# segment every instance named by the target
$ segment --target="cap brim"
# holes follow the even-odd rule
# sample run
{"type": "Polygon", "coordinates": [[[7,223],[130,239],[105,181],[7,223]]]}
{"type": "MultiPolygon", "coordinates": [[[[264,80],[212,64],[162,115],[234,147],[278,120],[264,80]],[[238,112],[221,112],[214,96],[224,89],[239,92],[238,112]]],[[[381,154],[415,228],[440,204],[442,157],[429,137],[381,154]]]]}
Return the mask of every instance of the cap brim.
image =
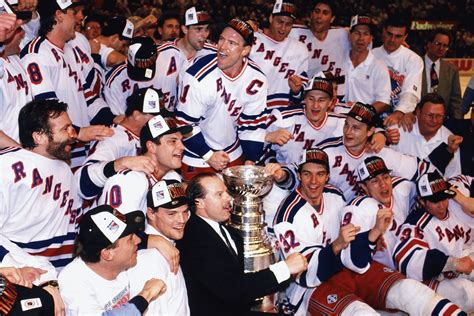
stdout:
{"type": "Polygon", "coordinates": [[[172,128],[160,135],[161,136],[171,134],[178,132],[179,132],[183,135],[186,135],[192,133],[193,127],[189,125],[185,125],[183,126],[172,128]]]}
{"type": "Polygon", "coordinates": [[[445,200],[445,199],[449,199],[453,198],[456,194],[457,193],[449,189],[446,189],[446,190],[439,192],[431,196],[425,197],[425,199],[435,203],[445,200]]]}
{"type": "Polygon", "coordinates": [[[144,231],[145,225],[145,217],[143,212],[139,210],[137,210],[124,214],[126,219],[126,227],[122,234],[121,233],[120,238],[127,236],[131,234],[136,234],[140,232],[144,231]]]}
{"type": "Polygon", "coordinates": [[[392,170],[385,168],[386,169],[382,169],[378,170],[372,174],[368,177],[363,180],[360,181],[366,181],[371,179],[379,175],[387,173],[388,173],[389,175],[392,170]]]}
{"type": "Polygon", "coordinates": [[[189,204],[189,200],[185,197],[178,197],[178,198],[172,201],[165,204],[159,206],[159,208],[172,209],[174,209],[180,207],[180,206],[189,204]]]}

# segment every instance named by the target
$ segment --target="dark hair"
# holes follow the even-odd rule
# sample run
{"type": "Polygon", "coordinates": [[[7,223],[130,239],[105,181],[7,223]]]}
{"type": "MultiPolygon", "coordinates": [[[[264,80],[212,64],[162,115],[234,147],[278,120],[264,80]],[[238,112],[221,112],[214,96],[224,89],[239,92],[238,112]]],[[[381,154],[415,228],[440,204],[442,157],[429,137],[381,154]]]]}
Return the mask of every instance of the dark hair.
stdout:
{"type": "Polygon", "coordinates": [[[335,2],[331,0],[313,0],[312,9],[313,12],[317,4],[324,4],[330,7],[332,14],[332,16],[336,16],[337,9],[336,6],[335,2]]]}
{"type": "MultiPolygon", "coordinates": [[[[53,10],[52,12],[48,10],[47,12],[41,12],[40,15],[40,27],[38,31],[38,35],[44,37],[50,32],[52,31],[57,22],[55,16],[56,10],[53,10]]],[[[67,12],[64,10],[59,10],[65,13],[67,12]]]]}
{"type": "MultiPolygon", "coordinates": [[[[140,137],[140,143],[141,149],[140,154],[143,154],[142,155],[148,152],[148,150],[146,144],[149,140],[157,145],[161,145],[161,139],[163,135],[161,135],[157,137],[158,138],[142,140],[142,137],[140,137]]],[[[142,128],[142,133],[147,127],[146,125],[149,123],[146,123],[142,128]]]]}
{"type": "Polygon", "coordinates": [[[204,198],[207,192],[206,193],[205,187],[201,185],[201,183],[202,179],[212,177],[218,177],[216,173],[201,173],[197,175],[188,183],[188,185],[186,189],[186,196],[188,199],[189,203],[188,205],[191,212],[195,213],[196,211],[196,199],[200,198],[204,198]]]}
{"type": "Polygon", "coordinates": [[[94,22],[98,23],[102,28],[103,24],[104,17],[100,15],[94,14],[90,14],[92,15],[88,15],[83,21],[83,28],[85,28],[86,24],[90,22],[94,22]]]}
{"type": "Polygon", "coordinates": [[[163,27],[164,24],[166,20],[172,19],[176,19],[181,25],[181,19],[178,13],[174,11],[167,11],[169,12],[164,12],[159,18],[157,24],[158,27],[163,27]]]}
{"type": "Polygon", "coordinates": [[[29,149],[35,148],[37,145],[34,141],[32,134],[36,132],[44,133],[49,135],[51,132],[49,122],[50,119],[59,117],[62,113],[67,112],[67,104],[63,103],[56,99],[47,99],[45,100],[35,100],[28,103],[20,110],[18,121],[19,131],[19,136],[21,144],[24,148],[29,149]]]}
{"type": "Polygon", "coordinates": [[[104,249],[113,249],[117,247],[118,245],[118,240],[113,243],[105,248],[101,249],[100,251],[91,253],[87,252],[84,251],[84,248],[81,242],[80,243],[76,237],[76,241],[74,247],[74,253],[75,257],[79,256],[84,262],[89,263],[96,263],[100,262],[100,258],[101,252],[104,249]]]}
{"type": "Polygon", "coordinates": [[[411,22],[406,15],[397,14],[393,14],[388,17],[388,18],[384,23],[384,28],[391,27],[404,27],[405,29],[405,34],[408,34],[409,30],[410,30],[411,22]]]}
{"type": "Polygon", "coordinates": [[[440,94],[436,93],[432,92],[434,93],[429,93],[423,96],[419,102],[416,106],[416,110],[417,109],[421,111],[424,105],[428,102],[430,102],[436,104],[441,104],[445,105],[445,102],[443,98],[440,94]]]}
{"type": "Polygon", "coordinates": [[[452,39],[452,35],[448,30],[441,28],[437,28],[430,32],[427,40],[427,44],[429,42],[433,42],[436,36],[436,35],[440,34],[443,35],[448,36],[449,40],[449,43],[451,43],[452,39]]]}

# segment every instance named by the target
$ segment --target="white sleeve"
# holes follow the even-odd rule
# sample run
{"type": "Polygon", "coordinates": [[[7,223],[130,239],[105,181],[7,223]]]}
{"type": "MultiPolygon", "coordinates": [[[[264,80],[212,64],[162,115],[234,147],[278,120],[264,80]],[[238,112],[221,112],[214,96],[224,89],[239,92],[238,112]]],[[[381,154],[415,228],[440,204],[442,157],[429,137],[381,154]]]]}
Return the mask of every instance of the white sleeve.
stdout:
{"type": "Polygon", "coordinates": [[[407,67],[408,71],[403,81],[402,90],[400,94],[400,101],[396,109],[393,109],[405,113],[413,112],[415,108],[420,99],[421,95],[422,76],[423,74],[424,64],[422,58],[415,54],[411,54],[409,59],[407,67]]]}
{"type": "Polygon", "coordinates": [[[387,66],[381,61],[377,60],[378,65],[375,69],[373,73],[374,78],[372,78],[374,83],[373,91],[374,95],[374,102],[382,102],[386,104],[390,104],[391,96],[391,84],[389,72],[387,66]]]}
{"type": "Polygon", "coordinates": [[[50,56],[43,56],[39,54],[33,53],[28,53],[22,59],[21,57],[21,62],[27,73],[29,82],[31,83],[32,95],[35,99],[57,98],[55,91],[56,90],[55,86],[51,80],[53,76],[51,72],[56,71],[53,69],[57,66],[52,64],[57,62],[50,56]]]}
{"type": "Polygon", "coordinates": [[[107,180],[101,198],[100,197],[101,204],[107,204],[117,209],[125,214],[133,210],[139,210],[146,211],[146,195],[148,191],[148,180],[144,173],[127,170],[127,171],[115,175],[107,180]]]}

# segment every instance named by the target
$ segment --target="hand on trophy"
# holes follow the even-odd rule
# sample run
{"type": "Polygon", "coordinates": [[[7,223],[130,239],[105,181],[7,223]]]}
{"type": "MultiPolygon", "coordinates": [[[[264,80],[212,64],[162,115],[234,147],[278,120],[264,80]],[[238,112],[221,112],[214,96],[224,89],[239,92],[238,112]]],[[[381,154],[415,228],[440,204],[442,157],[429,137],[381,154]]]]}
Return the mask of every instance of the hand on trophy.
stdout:
{"type": "Polygon", "coordinates": [[[280,182],[284,181],[287,177],[287,174],[278,163],[268,163],[265,167],[265,173],[269,175],[272,175],[274,179],[276,182],[280,182]]]}
{"type": "Polygon", "coordinates": [[[288,256],[285,262],[287,265],[289,269],[291,275],[296,275],[307,270],[308,266],[307,258],[300,253],[296,252],[288,256]]]}

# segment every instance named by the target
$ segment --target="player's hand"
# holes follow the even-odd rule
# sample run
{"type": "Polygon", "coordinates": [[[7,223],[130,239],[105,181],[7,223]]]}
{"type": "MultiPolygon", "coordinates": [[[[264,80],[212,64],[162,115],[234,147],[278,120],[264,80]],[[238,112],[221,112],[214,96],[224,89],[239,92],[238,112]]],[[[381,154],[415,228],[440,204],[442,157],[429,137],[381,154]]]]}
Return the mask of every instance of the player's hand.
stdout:
{"type": "Polygon", "coordinates": [[[474,263],[470,257],[468,256],[464,256],[466,257],[458,258],[456,261],[456,271],[460,273],[469,274],[473,271],[474,267],[474,263]]]}
{"type": "Polygon", "coordinates": [[[81,127],[78,134],[77,139],[83,142],[89,142],[95,140],[102,140],[107,137],[114,135],[114,133],[112,129],[111,128],[104,125],[90,125],[92,126],[85,127],[81,127]]]}
{"type": "MultiPolygon", "coordinates": [[[[402,118],[400,122],[399,126],[401,126],[405,132],[406,131],[411,132],[413,128],[413,124],[416,122],[416,118],[415,114],[411,113],[405,113],[402,118]]],[[[389,126],[388,124],[387,126],[389,126]]]]}
{"type": "Polygon", "coordinates": [[[338,255],[343,249],[347,248],[352,241],[353,241],[360,230],[360,226],[356,226],[351,223],[341,226],[337,239],[332,243],[332,247],[334,254],[338,255]]]}
{"type": "Polygon", "coordinates": [[[284,129],[279,129],[275,131],[268,133],[265,136],[265,142],[275,144],[277,144],[281,146],[285,144],[291,139],[293,139],[293,136],[288,130],[284,129]]]}
{"type": "Polygon", "coordinates": [[[54,303],[55,312],[55,316],[64,316],[65,314],[65,306],[63,301],[60,295],[59,290],[58,288],[50,286],[47,286],[43,288],[53,297],[54,303]]]}
{"type": "Polygon", "coordinates": [[[46,271],[38,268],[26,267],[22,268],[8,267],[0,268],[0,273],[3,275],[12,283],[31,288],[32,286],[32,282],[39,278],[40,275],[45,273],[46,271]]]}
{"type": "Polygon", "coordinates": [[[368,152],[374,153],[378,153],[379,152],[385,147],[386,139],[385,135],[382,133],[375,133],[372,137],[371,141],[367,143],[367,148],[368,152]]]}
{"type": "Polygon", "coordinates": [[[290,254],[285,261],[288,267],[289,271],[291,275],[295,275],[300,273],[306,271],[308,267],[308,263],[306,257],[299,253],[300,252],[297,252],[290,254]]]}
{"type": "Polygon", "coordinates": [[[460,191],[458,190],[456,186],[451,186],[450,189],[456,193],[454,197],[453,198],[461,207],[464,212],[468,215],[472,217],[474,217],[474,199],[473,197],[469,197],[465,195],[460,191]]]}
{"type": "Polygon", "coordinates": [[[393,213],[392,209],[384,208],[378,210],[376,218],[376,222],[374,226],[369,233],[369,241],[374,242],[376,242],[379,237],[382,236],[389,227],[392,222],[393,213]]]}
{"type": "Polygon", "coordinates": [[[143,289],[139,294],[138,294],[146,299],[148,303],[150,303],[166,292],[167,287],[163,280],[153,278],[145,282],[143,289]]]}
{"type": "Polygon", "coordinates": [[[98,54],[100,51],[100,43],[99,41],[95,39],[90,39],[89,42],[91,49],[91,53],[94,54],[98,54]]]}
{"type": "Polygon", "coordinates": [[[397,111],[396,111],[385,118],[383,124],[384,126],[399,125],[400,122],[403,116],[403,112],[397,111]]]}
{"type": "Polygon", "coordinates": [[[459,148],[459,147],[463,140],[463,137],[461,136],[452,134],[448,136],[448,149],[447,147],[448,152],[452,153],[454,154],[459,148]]]}
{"type": "Polygon", "coordinates": [[[206,162],[213,168],[218,171],[225,169],[230,161],[230,159],[227,153],[223,151],[217,151],[212,154],[212,155],[206,162]]]}
{"type": "Polygon", "coordinates": [[[18,269],[20,274],[21,274],[23,279],[25,280],[28,285],[19,284],[27,287],[31,287],[33,282],[39,279],[41,275],[47,272],[48,271],[39,268],[31,267],[23,267],[18,269]]]}
{"type": "Polygon", "coordinates": [[[386,135],[389,143],[395,145],[399,143],[400,139],[400,133],[398,129],[394,125],[387,127],[385,131],[386,131],[386,135]]]}
{"type": "Polygon", "coordinates": [[[154,160],[147,156],[125,156],[127,157],[122,157],[114,161],[114,170],[117,172],[124,169],[129,169],[135,171],[140,171],[145,173],[149,175],[153,173],[156,168],[158,168],[158,164],[154,160]]]}
{"type": "Polygon", "coordinates": [[[22,21],[16,19],[16,14],[2,13],[0,15],[0,42],[4,42],[13,36],[15,32],[16,28],[22,24],[22,21]]]}
{"type": "Polygon", "coordinates": [[[295,94],[299,93],[303,87],[303,84],[302,79],[300,76],[296,75],[292,75],[288,80],[288,84],[292,92],[295,94]]]}
{"type": "Polygon", "coordinates": [[[276,163],[268,163],[265,167],[264,169],[266,174],[271,175],[272,175],[274,179],[276,182],[280,182],[284,181],[287,177],[288,176],[286,172],[286,171],[283,170],[280,164],[276,163]]]}
{"type": "Polygon", "coordinates": [[[134,28],[138,29],[148,27],[156,23],[157,23],[158,19],[152,14],[149,15],[145,17],[145,18],[138,22],[136,27],[134,28]]]}
{"type": "Polygon", "coordinates": [[[377,252],[377,251],[381,252],[387,249],[387,243],[386,243],[383,235],[377,239],[375,251],[377,252]]]}
{"type": "Polygon", "coordinates": [[[155,248],[164,256],[168,263],[170,267],[170,271],[175,274],[178,272],[179,268],[180,254],[178,249],[174,245],[164,238],[160,236],[156,235],[149,235],[148,240],[148,248],[155,248]]]}

